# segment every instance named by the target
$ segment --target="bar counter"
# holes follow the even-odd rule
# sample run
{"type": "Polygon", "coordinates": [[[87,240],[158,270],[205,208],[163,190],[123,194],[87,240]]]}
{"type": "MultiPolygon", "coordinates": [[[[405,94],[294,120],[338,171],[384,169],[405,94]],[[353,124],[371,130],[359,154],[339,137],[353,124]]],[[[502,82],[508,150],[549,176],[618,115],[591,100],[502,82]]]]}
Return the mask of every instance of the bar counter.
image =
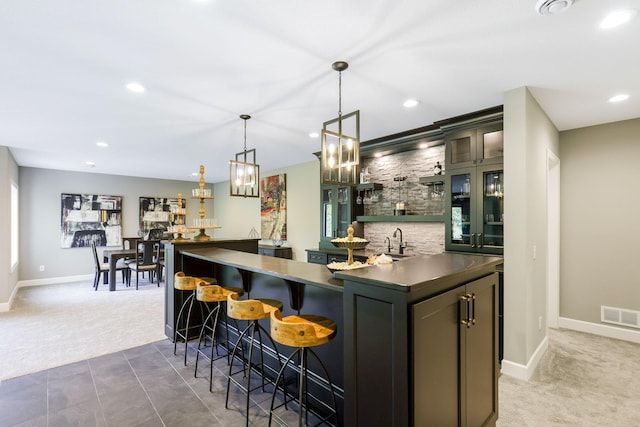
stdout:
{"type": "MultiPolygon", "coordinates": [[[[494,268],[504,261],[498,257],[458,254],[418,255],[388,264],[332,273],[323,265],[211,247],[197,249],[185,248],[181,251],[181,264],[187,275],[217,277],[219,285],[243,287],[248,298],[279,298],[284,304],[284,314],[307,313],[329,317],[338,323],[338,334],[335,340],[314,349],[327,366],[336,387],[341,425],[358,426],[373,425],[404,426],[438,422],[473,425],[482,417],[484,425],[494,425],[497,418],[497,275],[494,268]],[[474,357],[479,363],[474,366],[475,372],[482,373],[482,384],[474,381],[466,367],[459,365],[467,359],[457,353],[472,347],[474,334],[484,333],[474,357]],[[458,389],[467,381],[490,398],[480,398],[477,405],[472,395],[459,396],[458,389]],[[458,367],[442,366],[444,372],[451,376],[448,381],[432,378],[440,363],[448,365],[451,361],[458,367]],[[432,316],[423,314],[446,297],[448,302],[432,316]],[[453,409],[438,403],[438,394],[450,401],[455,393],[453,409]],[[431,321],[442,317],[444,323],[425,324],[424,319],[431,321]],[[468,320],[468,328],[460,325],[468,320]]],[[[322,380],[314,378],[309,386],[311,392],[320,394],[329,388],[322,380]]],[[[277,369],[275,350],[268,364],[277,369]]],[[[286,357],[292,349],[278,347],[279,352],[286,357]]],[[[268,319],[263,326],[269,330],[268,319]]]]}

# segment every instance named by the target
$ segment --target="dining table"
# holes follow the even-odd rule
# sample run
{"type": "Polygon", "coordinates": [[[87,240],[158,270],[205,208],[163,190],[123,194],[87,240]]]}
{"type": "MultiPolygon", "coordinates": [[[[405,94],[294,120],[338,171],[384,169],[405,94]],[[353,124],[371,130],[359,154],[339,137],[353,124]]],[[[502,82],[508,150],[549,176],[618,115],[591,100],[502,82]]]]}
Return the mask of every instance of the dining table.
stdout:
{"type": "Polygon", "coordinates": [[[116,265],[119,259],[128,258],[135,258],[136,254],[136,250],[135,247],[131,249],[105,249],[103,252],[103,256],[109,265],[109,272],[108,279],[109,291],[116,291],[116,265]]]}

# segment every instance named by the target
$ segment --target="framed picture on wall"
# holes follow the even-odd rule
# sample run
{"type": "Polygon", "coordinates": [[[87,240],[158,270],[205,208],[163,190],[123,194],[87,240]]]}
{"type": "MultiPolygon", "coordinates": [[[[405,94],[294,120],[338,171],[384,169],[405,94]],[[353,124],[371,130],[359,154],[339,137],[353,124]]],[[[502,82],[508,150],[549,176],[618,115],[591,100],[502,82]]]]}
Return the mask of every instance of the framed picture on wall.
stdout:
{"type": "Polygon", "coordinates": [[[287,240],[286,215],[286,174],[281,174],[266,177],[261,179],[261,239],[269,239],[278,242],[287,240]]]}
{"type": "MultiPolygon", "coordinates": [[[[178,198],[146,197],[139,197],[139,228],[144,239],[151,240],[163,238],[169,227],[175,220],[171,211],[172,206],[178,206],[178,198]]],[[[181,208],[186,208],[186,202],[183,198],[181,208]]]]}
{"type": "Polygon", "coordinates": [[[117,196],[69,193],[61,193],[61,248],[88,247],[93,241],[98,246],[122,246],[122,196],[117,196]]]}

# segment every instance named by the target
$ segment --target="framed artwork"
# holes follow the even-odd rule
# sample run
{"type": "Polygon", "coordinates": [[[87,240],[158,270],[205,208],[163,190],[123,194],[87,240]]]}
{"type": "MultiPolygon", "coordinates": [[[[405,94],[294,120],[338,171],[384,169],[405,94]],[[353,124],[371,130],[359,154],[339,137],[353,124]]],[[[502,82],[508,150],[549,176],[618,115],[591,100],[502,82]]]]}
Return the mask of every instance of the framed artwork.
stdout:
{"type": "Polygon", "coordinates": [[[275,243],[287,240],[286,221],[286,174],[281,174],[266,177],[261,179],[261,239],[271,239],[275,243]]]}
{"type": "MultiPolygon", "coordinates": [[[[175,221],[171,212],[171,206],[178,206],[178,198],[143,197],[139,197],[139,229],[142,233],[143,238],[148,240],[161,239],[167,231],[169,226],[175,221]]],[[[186,202],[183,198],[181,208],[186,208],[186,202]]]]}
{"type": "Polygon", "coordinates": [[[61,193],[61,248],[88,247],[93,241],[98,246],[122,246],[122,196],[61,193]]]}

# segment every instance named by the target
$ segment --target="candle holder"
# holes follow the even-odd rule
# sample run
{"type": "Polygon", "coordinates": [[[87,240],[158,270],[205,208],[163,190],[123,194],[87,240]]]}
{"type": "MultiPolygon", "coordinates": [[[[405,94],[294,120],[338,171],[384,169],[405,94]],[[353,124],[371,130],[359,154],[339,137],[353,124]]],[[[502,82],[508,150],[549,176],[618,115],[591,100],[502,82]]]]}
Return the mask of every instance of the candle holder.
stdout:
{"type": "Polygon", "coordinates": [[[352,226],[349,226],[348,231],[348,237],[344,238],[340,238],[331,240],[331,243],[335,246],[341,248],[346,248],[348,252],[348,265],[352,265],[354,263],[353,254],[353,249],[363,249],[367,246],[369,242],[365,239],[356,237],[353,236],[354,230],[352,226]]]}

